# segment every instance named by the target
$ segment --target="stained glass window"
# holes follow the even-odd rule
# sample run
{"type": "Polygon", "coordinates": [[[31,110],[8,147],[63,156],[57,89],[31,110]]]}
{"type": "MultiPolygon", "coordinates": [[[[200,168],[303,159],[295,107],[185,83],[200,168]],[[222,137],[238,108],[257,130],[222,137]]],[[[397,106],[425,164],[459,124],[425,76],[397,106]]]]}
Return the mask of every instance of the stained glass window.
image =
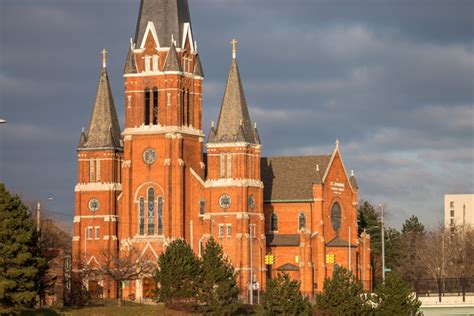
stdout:
{"type": "Polygon", "coordinates": [[[335,202],[332,207],[331,210],[331,223],[333,227],[333,228],[337,233],[339,230],[341,225],[342,215],[341,208],[339,204],[340,203],[335,202]]]}
{"type": "Polygon", "coordinates": [[[160,196],[157,201],[158,211],[158,235],[162,235],[163,233],[163,198],[160,196]]]}
{"type": "Polygon", "coordinates": [[[155,213],[154,200],[154,189],[149,187],[148,192],[148,211],[147,215],[148,231],[148,235],[153,235],[154,233],[154,217],[155,213]]]}

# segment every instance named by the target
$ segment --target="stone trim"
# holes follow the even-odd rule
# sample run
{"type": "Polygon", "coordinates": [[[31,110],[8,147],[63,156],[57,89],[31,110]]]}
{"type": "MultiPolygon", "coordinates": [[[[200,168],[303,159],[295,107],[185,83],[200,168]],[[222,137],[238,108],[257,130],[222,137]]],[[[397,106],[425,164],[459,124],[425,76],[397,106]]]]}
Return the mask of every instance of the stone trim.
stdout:
{"type": "Polygon", "coordinates": [[[107,183],[97,182],[94,182],[90,183],[78,183],[75,187],[75,192],[88,191],[122,191],[122,184],[120,183],[107,183]]]}

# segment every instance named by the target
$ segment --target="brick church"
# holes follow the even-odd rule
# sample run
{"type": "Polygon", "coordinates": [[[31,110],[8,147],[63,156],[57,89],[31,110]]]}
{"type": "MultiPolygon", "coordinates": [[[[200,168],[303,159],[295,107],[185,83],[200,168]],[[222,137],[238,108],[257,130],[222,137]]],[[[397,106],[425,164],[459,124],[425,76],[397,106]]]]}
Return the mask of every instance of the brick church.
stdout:
{"type": "MultiPolygon", "coordinates": [[[[245,298],[249,282],[264,291],[266,282],[280,272],[288,272],[292,278],[300,280],[302,293],[311,295],[322,289],[324,279],[331,276],[337,266],[349,267],[358,278],[370,284],[370,237],[364,233],[358,235],[357,220],[358,187],[354,175],[347,175],[337,141],[332,153],[322,155],[262,157],[262,145],[256,125],[251,120],[236,57],[236,41],[232,40],[232,58],[217,123],[207,128],[207,138],[202,125],[202,97],[204,74],[193,32],[187,0],[141,0],[135,34],[130,43],[123,74],[124,84],[124,129],[120,128],[108,77],[104,49],[102,68],[88,129],[82,131],[78,148],[78,180],[75,189],[75,207],[73,249],[73,261],[99,266],[104,251],[121,255],[133,247],[139,249],[140,257],[156,260],[172,239],[183,238],[199,256],[207,240],[212,237],[219,241],[235,268],[241,293],[245,298]]],[[[123,284],[125,296],[141,299],[152,296],[155,285],[152,274],[123,284]]],[[[104,297],[116,297],[118,285],[108,280],[88,280],[86,286],[100,288],[104,297]]]]}

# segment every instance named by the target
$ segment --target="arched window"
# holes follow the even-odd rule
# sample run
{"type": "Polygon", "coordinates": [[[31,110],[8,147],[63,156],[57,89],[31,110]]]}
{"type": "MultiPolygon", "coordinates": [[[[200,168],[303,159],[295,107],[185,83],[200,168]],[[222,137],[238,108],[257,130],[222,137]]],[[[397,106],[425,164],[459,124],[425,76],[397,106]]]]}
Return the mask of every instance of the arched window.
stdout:
{"type": "Polygon", "coordinates": [[[158,235],[163,235],[163,199],[160,195],[157,200],[158,214],[158,235]]]}
{"type": "Polygon", "coordinates": [[[148,208],[147,219],[148,227],[147,232],[148,230],[148,235],[153,235],[154,233],[154,217],[155,213],[154,200],[154,189],[149,187],[148,192],[148,208]]]}
{"type": "Polygon", "coordinates": [[[330,219],[331,217],[331,223],[335,231],[338,232],[340,228],[342,219],[342,213],[341,208],[338,202],[335,202],[332,207],[331,210],[330,219]]]}
{"type": "Polygon", "coordinates": [[[145,221],[144,218],[144,214],[145,202],[143,196],[139,201],[139,233],[140,235],[144,235],[145,228],[144,225],[145,221]]]}
{"type": "Polygon", "coordinates": [[[150,123],[150,91],[147,87],[145,90],[145,94],[144,113],[144,123],[145,125],[149,125],[150,123]]]}
{"type": "Polygon", "coordinates": [[[205,200],[203,199],[202,198],[199,202],[199,215],[204,215],[205,213],[205,200]]]}
{"type": "Polygon", "coordinates": [[[304,213],[299,213],[298,218],[298,230],[306,229],[306,217],[304,213]]]}
{"type": "Polygon", "coordinates": [[[156,125],[157,125],[159,121],[158,120],[159,109],[158,106],[158,90],[159,89],[155,88],[153,90],[153,124],[156,125]]]}
{"type": "Polygon", "coordinates": [[[271,217],[271,221],[270,225],[271,227],[271,231],[278,231],[278,218],[276,214],[274,213],[272,213],[271,217]]]}

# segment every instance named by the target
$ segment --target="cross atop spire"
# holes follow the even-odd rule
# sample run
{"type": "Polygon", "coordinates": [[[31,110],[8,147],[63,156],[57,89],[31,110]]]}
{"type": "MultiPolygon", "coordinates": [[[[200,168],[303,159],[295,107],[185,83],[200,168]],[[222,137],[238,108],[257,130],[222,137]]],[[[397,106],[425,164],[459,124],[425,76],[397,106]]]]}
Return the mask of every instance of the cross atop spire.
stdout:
{"type": "Polygon", "coordinates": [[[232,58],[235,59],[236,59],[236,46],[238,42],[234,37],[231,42],[232,46],[232,58]]]}
{"type": "Polygon", "coordinates": [[[106,68],[106,56],[107,52],[105,48],[103,48],[101,52],[102,54],[102,62],[103,68],[106,68]]]}

